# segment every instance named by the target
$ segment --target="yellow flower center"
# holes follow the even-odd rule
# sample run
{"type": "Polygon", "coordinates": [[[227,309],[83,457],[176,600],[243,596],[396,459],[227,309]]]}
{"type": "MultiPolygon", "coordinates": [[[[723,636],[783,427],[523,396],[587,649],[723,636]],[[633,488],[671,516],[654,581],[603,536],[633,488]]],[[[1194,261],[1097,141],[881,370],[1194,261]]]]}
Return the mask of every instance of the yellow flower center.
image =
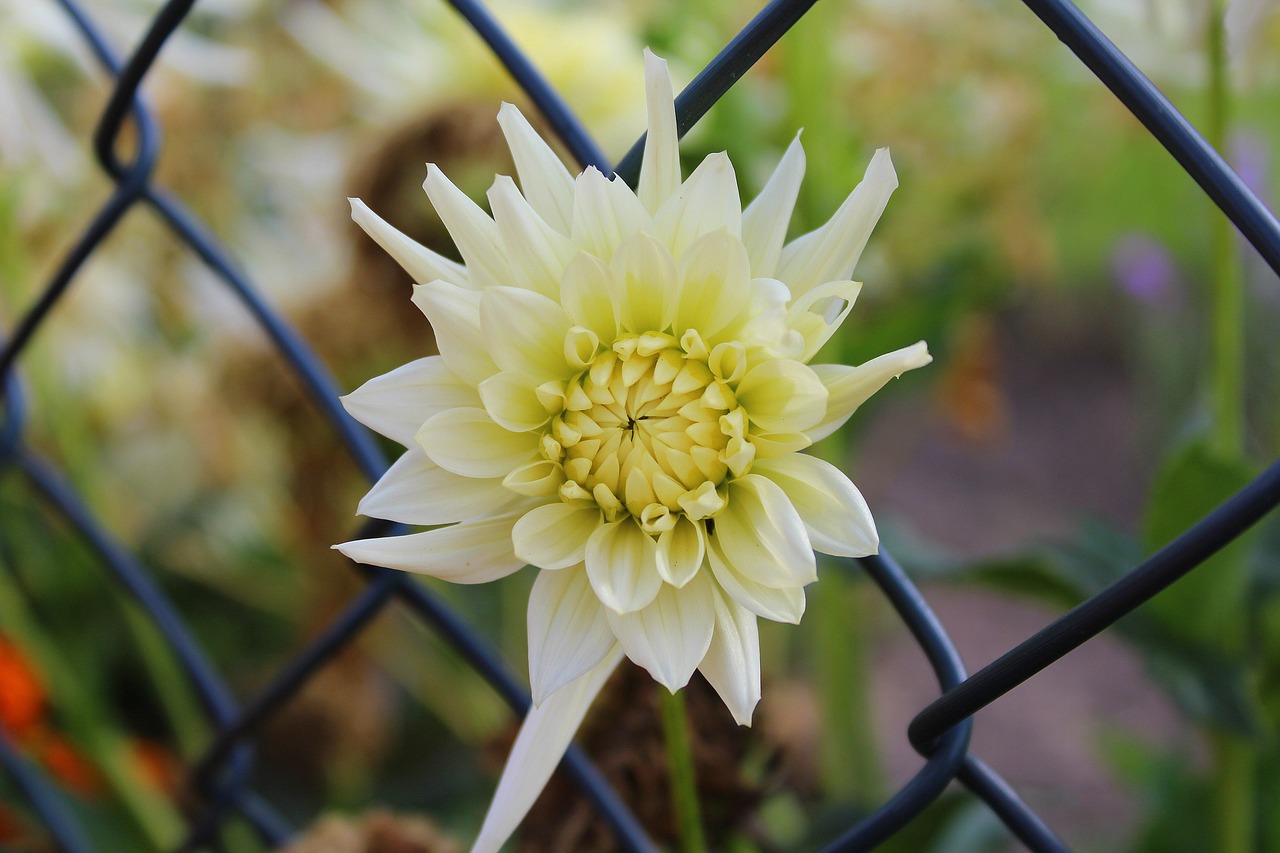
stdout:
{"type": "Polygon", "coordinates": [[[747,435],[748,415],[738,404],[731,386],[741,377],[743,356],[740,344],[722,345],[710,354],[695,332],[686,333],[679,341],[665,332],[623,336],[591,358],[584,371],[567,385],[563,410],[554,417],[544,441],[544,454],[563,465],[566,480],[560,488],[560,498],[573,505],[598,505],[611,521],[628,511],[648,532],[659,533],[675,525],[680,512],[694,519],[711,517],[725,505],[723,495],[716,490],[731,477],[747,472],[756,452],[747,435]]]}

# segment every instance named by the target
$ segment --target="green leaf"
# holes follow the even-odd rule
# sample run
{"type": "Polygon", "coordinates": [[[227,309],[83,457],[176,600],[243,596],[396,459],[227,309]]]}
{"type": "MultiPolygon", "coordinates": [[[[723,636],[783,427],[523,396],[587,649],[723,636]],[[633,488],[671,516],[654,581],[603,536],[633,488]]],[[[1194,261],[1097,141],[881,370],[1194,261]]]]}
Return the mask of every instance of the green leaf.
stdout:
{"type": "MultiPolygon", "coordinates": [[[[1145,605],[1144,609],[1173,636],[1189,644],[1233,658],[1244,652],[1248,605],[1247,537],[1240,537],[1145,605]]],[[[1198,440],[1172,455],[1158,475],[1144,524],[1144,542],[1152,553],[1166,545],[1252,479],[1254,471],[1241,460],[1223,459],[1198,440]]]]}

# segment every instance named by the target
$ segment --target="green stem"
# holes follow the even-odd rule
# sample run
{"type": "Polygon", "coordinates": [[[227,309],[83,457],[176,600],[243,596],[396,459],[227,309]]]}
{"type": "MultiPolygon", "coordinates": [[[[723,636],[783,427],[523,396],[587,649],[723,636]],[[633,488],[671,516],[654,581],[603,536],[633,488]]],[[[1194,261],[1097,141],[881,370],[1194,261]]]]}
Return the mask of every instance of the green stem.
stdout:
{"type": "Polygon", "coordinates": [[[878,747],[876,742],[867,686],[871,675],[866,653],[868,608],[864,597],[853,581],[836,567],[827,565],[818,584],[811,588],[810,599],[817,649],[815,665],[819,676],[823,725],[822,776],[826,795],[835,800],[863,805],[883,800],[883,775],[878,747]]]}
{"type": "Polygon", "coordinates": [[[666,688],[659,685],[660,708],[670,768],[672,794],[681,841],[681,849],[686,853],[705,853],[708,849],[703,831],[683,692],[669,693],[666,688]]]}
{"type": "Polygon", "coordinates": [[[1254,853],[1258,848],[1256,836],[1255,796],[1256,778],[1256,746],[1247,739],[1235,734],[1219,732],[1210,734],[1216,774],[1214,798],[1214,805],[1217,842],[1214,849],[1222,853],[1254,853]]]}
{"type": "MultiPolygon", "coordinates": [[[[1214,209],[1211,226],[1212,276],[1212,327],[1211,388],[1214,425],[1212,439],[1215,449],[1227,459],[1236,459],[1242,454],[1244,442],[1244,294],[1232,226],[1224,214],[1214,209]]],[[[1209,5],[1209,19],[1207,29],[1207,51],[1209,68],[1207,141],[1220,153],[1224,152],[1230,123],[1231,97],[1222,0],[1214,0],[1209,5]]]]}

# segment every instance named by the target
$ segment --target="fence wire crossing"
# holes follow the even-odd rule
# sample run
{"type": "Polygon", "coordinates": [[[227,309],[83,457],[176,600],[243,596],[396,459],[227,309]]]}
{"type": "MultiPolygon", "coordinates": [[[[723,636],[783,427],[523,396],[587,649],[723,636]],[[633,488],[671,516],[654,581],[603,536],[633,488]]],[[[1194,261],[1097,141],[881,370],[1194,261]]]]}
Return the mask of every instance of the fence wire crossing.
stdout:
{"type": "MultiPolygon", "coordinates": [[[[216,735],[188,775],[200,807],[192,812],[179,852],[216,847],[218,832],[229,819],[245,821],[269,847],[284,844],[294,831],[252,783],[254,733],[393,601],[438,633],[519,715],[529,710],[529,697],[484,638],[433,594],[399,572],[357,565],[367,582],[362,592],[255,695],[240,703],[143,563],[102,527],[59,470],[24,442],[26,407],[15,367],[87,260],[132,207],[146,206],[168,227],[175,241],[196,253],[259,324],[366,477],[375,481],[388,466],[373,440],[338,404],[338,387],[305,341],[276,313],[200,220],[151,178],[160,147],[158,126],[137,93],[162,47],[189,14],[196,0],[170,0],[159,10],[135,52],[123,63],[77,0],[30,0],[58,4],[115,85],[93,138],[93,151],[115,188],[86,226],[33,305],[0,343],[0,465],[23,475],[34,497],[63,518],[99,558],[106,578],[132,598],[164,637],[216,735]],[[131,123],[134,143],[128,159],[117,152],[123,131],[131,123]]],[[[972,676],[967,676],[958,652],[923,597],[892,558],[884,553],[857,561],[902,619],[936,673],[940,695],[912,721],[907,736],[927,762],[913,778],[875,811],[822,848],[826,851],[868,851],[904,827],[956,779],[987,804],[1015,837],[1034,852],[1068,849],[1001,778],[969,750],[973,714],[1095,636],[1189,572],[1280,504],[1280,462],[1276,464],[1150,559],[972,676]]],[[[1024,0],[1025,4],[1136,116],[1221,208],[1273,269],[1280,273],[1280,224],[1176,109],[1086,17],[1067,0],[1024,0]]],[[[503,63],[577,162],[636,181],[641,141],[613,168],[582,125],[479,1],[448,0],[503,63]]],[[[773,0],[677,97],[677,122],[682,136],[817,0],[773,0]]],[[[88,853],[97,849],[52,782],[0,732],[0,764],[63,852],[88,853]]],[[[627,851],[655,850],[637,820],[581,750],[572,747],[563,764],[627,851]]],[[[393,534],[398,526],[377,520],[364,525],[359,537],[393,534]]]]}

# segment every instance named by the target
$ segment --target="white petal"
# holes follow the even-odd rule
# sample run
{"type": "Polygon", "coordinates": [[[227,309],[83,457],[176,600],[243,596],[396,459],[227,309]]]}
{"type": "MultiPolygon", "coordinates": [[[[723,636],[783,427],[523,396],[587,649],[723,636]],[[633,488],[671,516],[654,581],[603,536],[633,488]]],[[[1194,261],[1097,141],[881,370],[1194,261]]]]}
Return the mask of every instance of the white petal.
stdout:
{"type": "Polygon", "coordinates": [[[517,499],[499,480],[463,477],[440,468],[419,448],[415,446],[402,455],[377,482],[358,504],[358,512],[363,515],[408,524],[428,526],[453,523],[461,520],[491,515],[517,499]]]}
{"type": "Polygon", "coordinates": [[[764,347],[776,355],[795,358],[803,351],[803,340],[786,326],[787,307],[791,300],[790,292],[785,284],[775,279],[753,278],[744,302],[748,308],[720,336],[737,340],[748,346],[764,347]],[[789,336],[796,339],[792,342],[788,341],[789,336]]]}
{"type": "Polygon", "coordinates": [[[724,228],[740,239],[742,210],[733,166],[725,153],[715,153],[705,158],[674,195],[667,199],[653,219],[655,235],[669,246],[674,256],[679,259],[693,241],[705,234],[724,228]]]}
{"type": "Polygon", "coordinates": [[[511,542],[511,530],[517,519],[524,515],[523,511],[494,517],[462,522],[455,525],[409,535],[357,540],[334,546],[339,551],[356,562],[422,574],[456,583],[473,584],[488,582],[510,575],[524,566],[526,562],[514,555],[511,542]]]}
{"type": "Polygon", "coordinates": [[[593,532],[587,544],[586,557],[586,568],[593,587],[602,603],[611,610],[621,613],[639,610],[653,601],[663,583],[656,566],[656,544],[650,536],[642,531],[632,517],[628,515],[620,520],[602,525],[593,532]]]}
{"type": "Polygon", "coordinates": [[[572,323],[561,306],[547,297],[529,290],[509,287],[490,287],[483,293],[480,305],[480,320],[485,342],[496,364],[504,370],[526,378],[533,388],[547,380],[567,378],[571,371],[565,359],[565,338],[572,323]]]}
{"type": "Polygon", "coordinates": [[[891,380],[910,370],[929,364],[932,360],[925,343],[921,341],[907,347],[878,357],[855,367],[843,365],[815,365],[811,367],[829,391],[826,413],[821,422],[805,431],[815,442],[829,435],[845,423],[858,407],[891,380]]]}
{"type": "Polygon", "coordinates": [[[673,90],[667,62],[645,48],[644,55],[648,121],[648,126],[639,179],[639,198],[649,212],[656,212],[665,200],[678,190],[681,182],[681,172],[673,90]]]}
{"type": "Polygon", "coordinates": [[[705,528],[703,522],[690,520],[686,515],[680,514],[674,527],[660,534],[657,544],[657,569],[664,581],[678,588],[686,585],[702,567],[705,556],[705,528]]]}
{"type": "Polygon", "coordinates": [[[469,283],[469,277],[464,266],[442,256],[414,240],[393,227],[375,213],[360,199],[350,198],[352,219],[420,285],[439,279],[465,288],[469,283]]]}
{"type": "Polygon", "coordinates": [[[708,538],[717,540],[728,563],[737,573],[766,586],[779,587],[802,586],[817,579],[815,558],[801,519],[780,487],[764,477],[750,474],[729,482],[726,508],[715,517],[715,533],[708,538]]]}
{"type": "Polygon", "coordinates": [[[493,420],[506,429],[518,432],[534,430],[546,423],[551,415],[539,400],[531,382],[518,375],[501,371],[480,383],[479,392],[485,409],[493,420]]]}
{"type": "Polygon", "coordinates": [[[618,647],[591,670],[563,687],[529,712],[522,725],[471,853],[497,853],[530,809],[557,766],[594,698],[622,658],[622,651],[618,647]]]}
{"type": "Polygon", "coordinates": [[[709,536],[707,542],[708,561],[716,581],[733,600],[758,616],[774,621],[799,624],[805,609],[805,596],[803,587],[766,587],[736,571],[723,555],[720,544],[715,536],[709,536]]]}
{"type": "Polygon", "coordinates": [[[483,478],[504,477],[513,470],[534,460],[538,450],[539,436],[532,432],[512,432],[495,423],[483,409],[457,408],[440,413],[426,422],[416,437],[418,443],[437,465],[461,476],[483,478]]]}
{"type": "Polygon", "coordinates": [[[480,328],[479,310],[481,293],[440,281],[414,286],[413,301],[430,321],[441,356],[452,371],[473,386],[498,371],[485,345],[480,328]]]}
{"type": "Polygon", "coordinates": [[[434,415],[451,408],[478,405],[479,398],[474,388],[461,381],[446,365],[441,356],[431,356],[410,362],[382,375],[373,378],[341,399],[346,410],[357,420],[381,434],[407,447],[414,446],[414,437],[423,424],[434,415]]]}
{"type": "Polygon", "coordinates": [[[641,232],[627,239],[619,246],[612,260],[612,266],[616,282],[620,284],[620,323],[624,329],[639,334],[664,331],[670,323],[675,306],[676,286],[676,265],[667,247],[650,235],[641,232]]]}
{"type": "Polygon", "coordinates": [[[797,298],[788,310],[786,324],[804,338],[804,348],[799,357],[800,361],[807,363],[830,338],[846,319],[862,287],[862,283],[850,281],[836,281],[826,283],[808,291],[797,298]]]}
{"type": "Polygon", "coordinates": [[[539,572],[531,590],[528,608],[528,640],[530,680],[534,705],[540,705],[560,688],[592,669],[615,647],[616,642],[605,615],[606,611],[600,604],[582,566],[570,570],[539,572]]]}
{"type": "Polygon", "coordinates": [[[573,204],[573,178],[554,152],[536,132],[516,107],[504,102],[498,113],[498,120],[510,148],[525,198],[549,225],[566,235],[570,232],[573,204]]]}
{"type": "Polygon", "coordinates": [[[744,407],[751,421],[765,431],[786,433],[803,431],[821,421],[827,410],[827,390],[813,370],[800,362],[784,359],[772,359],[760,363],[748,370],[736,390],[738,402],[744,407]]]}
{"type": "Polygon", "coordinates": [[[471,282],[476,289],[509,282],[511,273],[497,225],[480,207],[460,190],[433,164],[428,164],[428,173],[423,185],[427,194],[463,258],[471,277],[471,282]]]}
{"type": "Polygon", "coordinates": [[[693,672],[704,658],[711,642],[715,619],[712,583],[705,574],[699,574],[681,589],[664,584],[653,602],[639,611],[621,614],[606,609],[607,618],[614,634],[631,660],[648,670],[653,678],[673,693],[686,685],[693,672]]]}
{"type": "Polygon", "coordinates": [[[797,239],[783,249],[779,265],[778,277],[790,287],[793,296],[797,296],[818,285],[830,281],[849,279],[873,229],[898,183],[887,149],[878,149],[872,159],[863,179],[828,222],[818,229],[797,239]]]}
{"type": "Polygon", "coordinates": [[[511,263],[512,282],[517,285],[535,291],[552,298],[558,298],[562,273],[566,264],[577,251],[570,240],[547,224],[520,194],[512,180],[506,176],[498,176],[488,194],[492,211],[511,263]]]}
{"type": "Polygon", "coordinates": [[[742,240],[749,253],[753,277],[775,277],[779,258],[806,167],[804,152],[798,134],[791,144],[763,189],[742,214],[742,240]]]}
{"type": "Polygon", "coordinates": [[[603,522],[600,511],[595,508],[578,508],[557,501],[531,510],[514,527],[512,537],[515,553],[528,563],[547,570],[564,569],[585,561],[588,539],[603,522]]]}
{"type": "Polygon", "coordinates": [[[863,557],[878,552],[878,536],[872,516],[864,498],[848,478],[836,467],[818,458],[803,454],[793,454],[756,461],[752,470],[779,485],[803,520],[811,543],[815,550],[836,556],[863,557]]]}
{"type": "Polygon", "coordinates": [[[711,643],[699,669],[717,691],[739,725],[750,726],[754,708],[761,697],[761,670],[757,616],[716,587],[714,591],[715,627],[711,643]]]}
{"type": "Polygon", "coordinates": [[[613,273],[608,264],[593,255],[583,252],[574,257],[567,265],[561,283],[561,304],[573,323],[594,331],[602,341],[613,341],[619,327],[613,273]]]}
{"type": "Polygon", "coordinates": [[[696,329],[708,344],[742,312],[750,286],[750,263],[741,241],[723,228],[705,235],[692,243],[682,257],[679,266],[678,305],[674,319],[673,332],[678,338],[687,329],[696,329]]]}
{"type": "Polygon", "coordinates": [[[594,167],[589,167],[575,179],[573,218],[571,236],[576,246],[606,261],[610,259],[618,245],[649,223],[650,217],[628,186],[619,179],[609,180],[594,167]]]}

